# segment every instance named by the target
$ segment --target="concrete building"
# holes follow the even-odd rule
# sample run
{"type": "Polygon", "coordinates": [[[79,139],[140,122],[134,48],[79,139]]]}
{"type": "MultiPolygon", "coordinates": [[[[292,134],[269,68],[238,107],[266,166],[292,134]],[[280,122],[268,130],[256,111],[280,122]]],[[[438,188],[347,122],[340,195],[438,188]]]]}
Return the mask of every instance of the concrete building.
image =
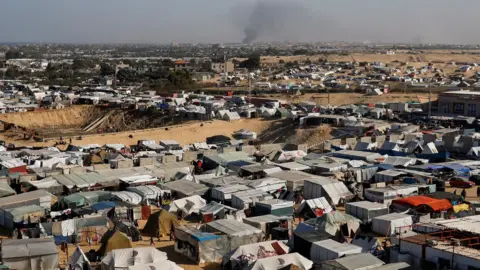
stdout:
{"type": "Polygon", "coordinates": [[[456,90],[454,91],[447,91],[439,94],[438,101],[438,112],[448,114],[455,114],[474,117],[480,117],[480,91],[460,90],[456,90]]]}
{"type": "Polygon", "coordinates": [[[211,65],[211,69],[217,73],[233,73],[235,70],[235,66],[233,62],[231,61],[227,61],[223,62],[212,62],[211,65]]]}

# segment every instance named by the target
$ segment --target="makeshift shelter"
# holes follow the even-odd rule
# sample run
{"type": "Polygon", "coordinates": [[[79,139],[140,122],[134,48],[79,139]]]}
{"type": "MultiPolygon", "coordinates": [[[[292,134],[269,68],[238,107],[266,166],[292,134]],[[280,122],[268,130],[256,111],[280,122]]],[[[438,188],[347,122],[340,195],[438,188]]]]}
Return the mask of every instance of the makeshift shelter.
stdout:
{"type": "Polygon", "coordinates": [[[1,181],[0,182],[0,197],[4,197],[9,196],[16,194],[16,193],[10,186],[7,182],[1,181]]]}
{"type": "Polygon", "coordinates": [[[292,222],[292,218],[284,216],[282,217],[269,214],[268,215],[254,216],[256,217],[243,218],[243,223],[245,223],[254,227],[262,230],[262,232],[266,235],[272,235],[272,232],[274,228],[278,227],[285,226],[284,228],[290,228],[290,226],[292,222]]]}
{"type": "Polygon", "coordinates": [[[112,199],[111,192],[101,191],[92,191],[90,192],[82,192],[76,193],[63,197],[57,202],[56,209],[61,210],[71,208],[76,208],[97,203],[97,202],[106,201],[112,199]]]}
{"type": "Polygon", "coordinates": [[[141,203],[143,198],[142,197],[142,196],[134,192],[128,191],[121,191],[119,192],[114,192],[113,191],[112,196],[118,200],[131,204],[137,205],[141,203]]]}
{"type": "Polygon", "coordinates": [[[345,211],[346,213],[355,217],[361,220],[364,224],[372,222],[371,221],[373,217],[385,215],[389,213],[388,207],[382,204],[366,201],[361,201],[357,202],[350,202],[345,205],[345,211]]]}
{"type": "Polygon", "coordinates": [[[289,216],[293,215],[293,208],[294,202],[292,201],[288,201],[277,199],[269,199],[271,200],[266,200],[257,202],[255,205],[255,213],[258,214],[270,214],[278,216],[289,216]]]}
{"type": "Polygon", "coordinates": [[[303,200],[300,205],[295,209],[295,213],[298,214],[302,214],[307,217],[318,217],[323,215],[324,214],[332,212],[333,210],[331,206],[325,198],[326,197],[321,197],[319,198],[307,200],[303,200]]]}
{"type": "Polygon", "coordinates": [[[223,258],[222,265],[223,269],[245,269],[250,267],[259,259],[281,255],[287,254],[289,252],[289,248],[283,243],[278,241],[268,241],[264,242],[256,243],[246,245],[242,245],[235,250],[229,253],[223,258]]]}
{"type": "Polygon", "coordinates": [[[419,212],[426,213],[445,211],[452,209],[452,205],[448,199],[437,199],[425,196],[409,196],[409,197],[397,199],[392,201],[392,207],[396,208],[398,212],[402,212],[408,209],[412,208],[419,212]]]}
{"type": "Polygon", "coordinates": [[[304,181],[308,179],[311,179],[317,177],[317,176],[307,173],[300,171],[280,171],[282,172],[277,172],[269,174],[269,176],[286,181],[287,190],[292,191],[294,191],[301,190],[304,185],[304,181]]]}
{"type": "Polygon", "coordinates": [[[1,245],[1,255],[3,264],[11,269],[58,269],[59,265],[59,255],[55,244],[52,238],[32,238],[28,239],[22,239],[18,240],[8,239],[3,239],[1,245]]]}
{"type": "Polygon", "coordinates": [[[362,252],[362,248],[358,246],[352,244],[346,243],[340,243],[331,239],[327,239],[312,243],[311,253],[310,257],[312,261],[316,262],[316,263],[329,260],[336,259],[348,254],[357,254],[362,252]]]}
{"type": "Polygon", "coordinates": [[[169,206],[169,212],[173,213],[177,213],[180,209],[184,215],[189,215],[193,213],[200,214],[200,209],[204,207],[206,205],[206,201],[198,195],[193,195],[195,196],[192,196],[176,200],[173,201],[169,206]]]}
{"type": "Polygon", "coordinates": [[[383,252],[383,248],[382,245],[379,240],[375,237],[366,236],[360,235],[356,235],[354,239],[352,240],[351,244],[353,244],[362,248],[362,253],[371,253],[375,255],[379,255],[383,252]]]}
{"type": "Polygon", "coordinates": [[[326,232],[314,231],[303,232],[295,231],[293,235],[293,252],[297,252],[303,256],[309,259],[311,254],[310,253],[312,245],[315,242],[332,238],[332,236],[326,232]]]}
{"type": "Polygon", "coordinates": [[[146,186],[127,187],[127,191],[129,191],[139,195],[144,199],[151,200],[155,201],[156,200],[165,193],[170,193],[170,191],[168,190],[163,190],[160,188],[156,186],[148,185],[144,185],[146,186]]]}
{"type": "Polygon", "coordinates": [[[405,231],[411,231],[413,222],[411,215],[404,214],[400,213],[392,213],[386,215],[374,217],[372,220],[372,231],[379,234],[388,236],[396,234],[405,231]]]}
{"type": "Polygon", "coordinates": [[[10,230],[14,228],[14,217],[9,211],[2,209],[0,209],[0,226],[7,229],[11,229],[10,230]]]}
{"type": "Polygon", "coordinates": [[[52,202],[57,198],[45,190],[36,190],[34,191],[28,192],[1,198],[0,199],[0,209],[10,209],[22,206],[37,205],[50,210],[52,202]]]}
{"type": "Polygon", "coordinates": [[[296,266],[298,269],[305,270],[311,269],[313,266],[313,262],[307,259],[301,255],[297,253],[291,253],[289,254],[281,255],[273,257],[264,258],[262,259],[258,259],[255,263],[250,269],[255,270],[273,269],[271,270],[280,269],[285,269],[286,266],[292,265],[296,266]]]}
{"type": "Polygon", "coordinates": [[[179,227],[180,223],[177,217],[165,210],[161,210],[152,214],[151,214],[146,223],[142,231],[143,235],[150,237],[157,237],[161,235],[170,235],[172,232],[172,227],[179,227]]]}
{"type": "Polygon", "coordinates": [[[321,269],[349,270],[360,270],[373,269],[377,269],[385,264],[383,261],[374,256],[370,254],[366,254],[360,253],[362,254],[350,254],[340,258],[328,261],[325,261],[320,264],[321,269]]]}
{"type": "Polygon", "coordinates": [[[256,190],[262,190],[270,193],[278,191],[278,190],[286,188],[286,180],[279,179],[270,177],[266,178],[250,181],[248,185],[247,186],[256,190]]]}
{"type": "MultiPolygon", "coordinates": [[[[200,209],[200,213],[202,214],[203,220],[204,222],[208,222],[213,220],[216,219],[221,219],[233,217],[237,220],[237,215],[239,212],[239,210],[213,201],[211,202],[200,209]]],[[[243,214],[243,212],[240,213],[243,214]]]]}
{"type": "Polygon", "coordinates": [[[360,225],[360,220],[352,216],[347,214],[343,214],[337,210],[332,212],[328,213],[314,219],[311,219],[304,222],[306,225],[311,226],[311,230],[315,230],[324,232],[328,233],[333,236],[347,236],[352,235],[359,229],[360,225]]]}
{"type": "Polygon", "coordinates": [[[348,189],[343,182],[337,180],[331,179],[324,177],[317,177],[317,178],[305,180],[304,187],[304,199],[312,199],[321,197],[325,197],[333,205],[338,205],[341,201],[345,201],[354,197],[354,196],[348,189]]]}
{"type": "Polygon", "coordinates": [[[68,262],[69,269],[78,270],[90,270],[92,269],[90,263],[88,259],[81,248],[78,245],[75,249],[75,250],[69,259],[68,262]]]}
{"type": "Polygon", "coordinates": [[[253,189],[250,187],[248,187],[244,185],[240,185],[236,185],[224,186],[220,187],[216,187],[212,189],[211,194],[211,199],[223,202],[221,201],[230,201],[231,199],[232,194],[236,193],[236,192],[248,190],[253,189]]]}
{"type": "Polygon", "coordinates": [[[34,187],[37,189],[42,189],[53,194],[58,195],[62,193],[63,191],[63,186],[57,181],[51,177],[47,177],[47,178],[41,180],[31,181],[23,181],[21,182],[22,186],[29,186],[34,187]]]}
{"type": "Polygon", "coordinates": [[[257,202],[274,198],[273,196],[267,193],[262,190],[245,190],[247,191],[238,192],[232,195],[231,205],[235,208],[240,210],[249,209],[250,207],[254,207],[257,202]]]}
{"type": "Polygon", "coordinates": [[[179,198],[190,197],[188,196],[198,195],[202,196],[206,194],[207,193],[209,189],[207,186],[200,184],[187,180],[178,180],[172,182],[160,184],[163,190],[164,189],[171,190],[172,194],[179,198]]]}
{"type": "MultiPolygon", "coordinates": [[[[102,259],[101,264],[101,270],[128,270],[130,266],[142,267],[139,269],[150,269],[147,265],[154,263],[164,263],[165,267],[169,265],[167,258],[167,254],[158,250],[154,247],[143,247],[139,248],[135,248],[117,249],[110,252],[102,259]]],[[[163,267],[158,269],[164,269],[163,267]]]]}
{"type": "Polygon", "coordinates": [[[142,239],[141,233],[140,232],[137,227],[133,223],[129,222],[119,222],[115,224],[114,231],[119,231],[127,235],[132,241],[133,242],[141,241],[142,239]]]}
{"type": "Polygon", "coordinates": [[[29,206],[23,206],[11,209],[6,209],[13,217],[13,221],[17,223],[28,221],[32,223],[36,223],[40,222],[40,218],[45,217],[46,213],[46,209],[40,206],[35,205],[31,205],[29,206]]]}
{"type": "Polygon", "coordinates": [[[115,231],[107,241],[106,243],[106,247],[105,252],[110,252],[113,250],[129,248],[130,248],[134,247],[132,242],[127,235],[119,231],[115,231]]]}

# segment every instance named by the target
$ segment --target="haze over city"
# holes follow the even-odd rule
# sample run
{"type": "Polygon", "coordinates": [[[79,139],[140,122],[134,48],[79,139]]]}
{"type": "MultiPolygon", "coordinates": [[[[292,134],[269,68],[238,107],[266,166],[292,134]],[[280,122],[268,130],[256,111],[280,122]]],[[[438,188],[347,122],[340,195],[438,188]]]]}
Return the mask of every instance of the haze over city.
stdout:
{"type": "Polygon", "coordinates": [[[53,0],[49,1],[22,0],[20,1],[3,1],[0,11],[0,42],[71,43],[193,43],[276,41],[309,42],[317,41],[380,42],[471,44],[480,43],[480,37],[475,34],[477,18],[476,12],[480,6],[480,2],[471,0],[462,1],[461,8],[456,1],[443,0],[403,1],[388,1],[376,0],[364,1],[344,0],[336,1],[234,0],[222,1],[212,0],[196,1],[192,0],[168,1],[143,0],[139,1],[115,0],[96,1],[92,0],[76,1],[53,0]],[[460,7],[462,14],[461,18],[455,15],[460,7]]]}

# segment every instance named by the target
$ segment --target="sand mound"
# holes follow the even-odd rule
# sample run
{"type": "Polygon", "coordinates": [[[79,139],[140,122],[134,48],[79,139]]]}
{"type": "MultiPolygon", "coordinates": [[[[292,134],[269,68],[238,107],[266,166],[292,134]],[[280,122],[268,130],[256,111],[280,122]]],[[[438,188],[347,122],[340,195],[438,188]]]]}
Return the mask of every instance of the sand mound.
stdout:
{"type": "Polygon", "coordinates": [[[306,144],[310,146],[318,144],[330,139],[331,139],[331,132],[332,130],[330,126],[326,125],[322,125],[322,126],[316,128],[308,129],[297,129],[296,131],[296,135],[289,140],[290,143],[301,144],[306,144]]]}
{"type": "Polygon", "coordinates": [[[86,106],[74,106],[63,109],[53,110],[47,110],[31,112],[0,114],[0,120],[9,123],[15,124],[15,125],[27,128],[68,128],[75,127],[79,128],[86,125],[103,114],[103,108],[85,105],[86,106]]]}

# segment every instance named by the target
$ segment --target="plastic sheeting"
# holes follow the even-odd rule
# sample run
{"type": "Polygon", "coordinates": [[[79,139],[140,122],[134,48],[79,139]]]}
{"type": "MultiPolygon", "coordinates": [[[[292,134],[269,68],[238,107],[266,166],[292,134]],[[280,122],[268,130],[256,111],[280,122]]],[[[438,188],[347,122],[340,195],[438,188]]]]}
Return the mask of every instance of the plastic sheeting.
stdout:
{"type": "Polygon", "coordinates": [[[136,205],[140,204],[142,200],[142,196],[134,192],[126,191],[119,191],[121,192],[116,192],[112,193],[113,196],[122,201],[125,202],[136,205]]]}
{"type": "Polygon", "coordinates": [[[36,239],[20,239],[22,240],[4,239],[2,242],[1,247],[2,263],[12,269],[58,269],[59,261],[59,257],[55,243],[52,238],[38,238],[36,239]]]}
{"type": "Polygon", "coordinates": [[[278,269],[282,269],[288,265],[295,265],[302,270],[307,270],[313,268],[313,262],[307,259],[301,255],[297,253],[290,253],[292,254],[287,254],[279,256],[271,257],[257,260],[251,269],[251,270],[278,269]]]}
{"type": "Polygon", "coordinates": [[[362,252],[362,248],[358,246],[352,244],[344,243],[340,243],[331,239],[327,239],[312,243],[311,254],[311,260],[315,262],[319,262],[324,261],[335,259],[348,254],[357,254],[362,252]]]}
{"type": "Polygon", "coordinates": [[[289,252],[289,248],[283,243],[278,241],[267,241],[263,242],[245,245],[239,247],[231,254],[227,255],[224,259],[223,264],[230,260],[231,264],[231,269],[243,269],[255,263],[259,259],[260,259],[267,254],[266,256],[275,256],[287,254],[289,252]],[[282,254],[277,254],[279,250],[282,254]]]}
{"type": "Polygon", "coordinates": [[[189,215],[190,214],[195,213],[199,214],[200,213],[200,209],[206,206],[206,201],[198,195],[194,195],[194,196],[187,197],[182,199],[180,199],[173,201],[170,205],[169,212],[175,213],[179,210],[189,215]]]}
{"type": "Polygon", "coordinates": [[[325,214],[323,216],[308,220],[304,222],[307,226],[308,225],[312,226],[315,230],[328,233],[333,236],[338,236],[341,232],[341,226],[347,224],[348,234],[355,233],[360,226],[360,220],[354,217],[337,211],[333,211],[333,212],[325,214]]]}
{"type": "Polygon", "coordinates": [[[110,252],[103,258],[101,262],[102,265],[101,270],[109,270],[128,269],[129,266],[150,264],[151,263],[165,262],[167,259],[167,254],[164,252],[162,252],[153,247],[144,247],[140,248],[134,248],[120,249],[114,250],[110,252]]]}
{"type": "Polygon", "coordinates": [[[392,235],[397,233],[401,231],[407,231],[411,230],[411,227],[413,223],[412,217],[413,216],[399,213],[393,213],[391,214],[375,217],[372,220],[372,231],[381,235],[392,235]]]}
{"type": "Polygon", "coordinates": [[[77,246],[74,252],[68,261],[68,266],[69,264],[70,269],[79,270],[86,270],[91,269],[89,260],[88,259],[81,248],[77,246]],[[83,267],[87,265],[87,269],[83,267]]]}

